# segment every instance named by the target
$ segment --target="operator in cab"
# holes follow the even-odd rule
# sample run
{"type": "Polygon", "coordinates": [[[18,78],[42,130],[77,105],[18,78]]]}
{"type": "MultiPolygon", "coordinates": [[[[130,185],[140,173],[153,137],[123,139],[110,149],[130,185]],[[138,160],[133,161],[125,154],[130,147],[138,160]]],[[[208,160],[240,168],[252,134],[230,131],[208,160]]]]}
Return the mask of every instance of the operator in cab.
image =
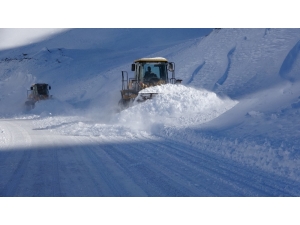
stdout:
{"type": "Polygon", "coordinates": [[[151,79],[152,78],[157,78],[156,74],[155,74],[151,71],[151,67],[149,66],[148,65],[147,70],[145,73],[144,79],[147,80],[151,79]]]}

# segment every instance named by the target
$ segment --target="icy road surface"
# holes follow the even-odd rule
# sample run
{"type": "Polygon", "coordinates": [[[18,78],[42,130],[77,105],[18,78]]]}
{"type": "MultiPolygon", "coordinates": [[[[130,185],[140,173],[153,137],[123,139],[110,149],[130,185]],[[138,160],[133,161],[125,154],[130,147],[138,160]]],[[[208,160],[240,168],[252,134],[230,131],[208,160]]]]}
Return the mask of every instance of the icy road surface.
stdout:
{"type": "Polygon", "coordinates": [[[1,172],[0,177],[0,196],[299,196],[300,191],[295,181],[291,180],[234,162],[200,148],[194,148],[189,145],[156,136],[150,135],[133,142],[117,141],[111,142],[104,142],[93,136],[66,136],[55,133],[48,129],[37,129],[34,125],[34,119],[30,120],[12,119],[0,119],[1,140],[0,163],[1,172]]]}

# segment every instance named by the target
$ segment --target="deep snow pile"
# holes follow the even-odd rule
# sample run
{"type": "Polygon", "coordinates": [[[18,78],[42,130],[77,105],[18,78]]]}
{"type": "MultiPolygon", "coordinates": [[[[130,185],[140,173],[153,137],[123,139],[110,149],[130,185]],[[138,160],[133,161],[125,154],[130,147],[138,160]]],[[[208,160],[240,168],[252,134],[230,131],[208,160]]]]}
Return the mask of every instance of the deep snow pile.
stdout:
{"type": "Polygon", "coordinates": [[[202,89],[197,90],[197,89],[191,87],[187,87],[183,85],[176,85],[169,84],[165,85],[157,86],[147,88],[141,91],[141,93],[158,93],[154,98],[141,104],[134,102],[133,107],[129,108],[118,115],[118,119],[119,123],[139,129],[140,128],[146,129],[157,124],[162,124],[169,126],[181,127],[194,126],[207,122],[217,117],[234,106],[238,102],[227,98],[220,98],[215,93],[202,89]]]}
{"type": "MultiPolygon", "coordinates": [[[[215,93],[202,89],[198,90],[194,88],[178,85],[166,84],[168,85],[157,86],[144,89],[142,92],[151,92],[160,93],[153,98],[142,103],[134,102],[133,106],[124,110],[119,113],[107,112],[107,114],[111,115],[110,119],[100,123],[98,121],[104,121],[97,116],[89,117],[85,116],[79,117],[56,117],[52,119],[48,117],[40,119],[35,125],[39,127],[56,127],[60,124],[58,132],[69,135],[100,136],[104,134],[111,137],[116,137],[128,132],[131,138],[132,133],[137,133],[141,131],[149,132],[151,135],[151,131],[155,130],[159,127],[164,126],[181,128],[195,126],[209,121],[217,117],[238,103],[228,98],[220,98],[215,93]]],[[[51,110],[44,110],[43,115],[52,114],[58,110],[52,104],[51,110]]]]}

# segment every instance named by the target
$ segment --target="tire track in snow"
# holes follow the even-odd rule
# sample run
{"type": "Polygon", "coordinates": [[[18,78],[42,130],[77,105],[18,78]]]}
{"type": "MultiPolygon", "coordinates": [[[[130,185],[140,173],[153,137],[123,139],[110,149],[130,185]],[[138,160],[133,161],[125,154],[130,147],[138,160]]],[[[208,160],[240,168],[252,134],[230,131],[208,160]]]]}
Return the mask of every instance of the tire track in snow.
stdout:
{"type": "MultiPolygon", "coordinates": [[[[14,171],[4,186],[2,190],[0,190],[0,196],[5,197],[10,197],[17,196],[16,194],[19,188],[20,188],[20,184],[22,183],[22,179],[24,176],[28,167],[28,164],[30,160],[31,156],[31,151],[23,151],[23,153],[20,159],[15,157],[13,157],[13,162],[14,160],[18,161],[17,163],[11,162],[11,164],[10,165],[14,167],[14,171]]],[[[4,172],[3,170],[2,173],[4,172]]],[[[4,181],[3,179],[2,182],[4,181]]]]}
{"type": "MultiPolygon", "coordinates": [[[[120,144],[115,145],[106,146],[106,152],[111,158],[115,160],[122,169],[128,178],[134,182],[145,193],[144,196],[194,196],[194,193],[189,190],[183,186],[179,188],[178,187],[183,184],[177,183],[177,178],[176,180],[169,177],[170,173],[166,174],[163,172],[169,168],[163,166],[166,164],[157,164],[157,159],[155,156],[153,160],[150,159],[154,156],[148,156],[143,149],[139,148],[137,144],[132,144],[126,145],[126,148],[124,150],[124,145],[120,144]],[[147,156],[147,159],[144,157],[147,156]]],[[[134,192],[132,196],[138,196],[134,192]]]]}
{"type": "MultiPolygon", "coordinates": [[[[226,168],[223,162],[219,159],[210,155],[203,153],[191,148],[186,145],[182,146],[177,143],[165,145],[166,144],[161,144],[151,143],[147,148],[157,149],[163,153],[160,154],[164,154],[164,158],[172,159],[176,164],[175,168],[172,164],[164,166],[167,168],[172,168],[172,172],[176,173],[185,179],[189,179],[189,182],[196,184],[197,189],[192,196],[248,196],[246,195],[256,196],[258,192],[263,192],[260,190],[251,190],[249,195],[249,189],[246,194],[245,190],[250,188],[246,185],[240,183],[233,179],[232,172],[231,170],[223,169],[226,168]]],[[[164,165],[166,162],[162,161],[160,162],[164,165]]]]}
{"type": "MultiPolygon", "coordinates": [[[[295,196],[299,195],[299,191],[292,188],[296,185],[290,183],[289,181],[265,172],[246,167],[237,163],[228,162],[227,158],[219,157],[212,153],[208,153],[182,143],[164,143],[147,139],[141,142],[127,144],[117,143],[107,145],[103,148],[113,161],[117,163],[124,173],[124,180],[129,179],[137,185],[146,193],[146,196],[295,196]]],[[[135,196],[133,192],[128,196],[135,196]]]]}
{"type": "MultiPolygon", "coordinates": [[[[128,155],[126,150],[118,149],[118,146],[111,146],[105,150],[108,155],[115,160],[118,164],[130,178],[132,180],[146,193],[146,196],[167,196],[170,191],[177,194],[173,194],[170,196],[187,196],[183,193],[179,193],[181,190],[176,189],[168,184],[164,177],[160,175],[160,171],[156,170],[152,164],[150,167],[146,165],[140,161],[136,161],[133,156],[133,148],[130,148],[130,154],[128,155]]],[[[127,150],[129,149],[127,146],[127,150]]]]}
{"type": "MultiPolygon", "coordinates": [[[[218,146],[210,142],[198,148],[193,146],[163,137],[153,136],[142,138],[137,142],[127,142],[103,143],[98,137],[87,137],[73,136],[69,137],[48,135],[43,141],[47,147],[32,149],[32,146],[28,146],[26,151],[14,153],[17,157],[8,157],[6,161],[13,159],[15,165],[12,169],[7,166],[1,167],[7,170],[1,177],[0,195],[8,196],[58,196],[195,196],[299,196],[299,191],[294,188],[298,183],[292,183],[287,179],[282,179],[259,170],[247,167],[224,157],[209,152],[209,148],[218,146]],[[11,187],[16,188],[9,192],[11,187]]],[[[40,138],[50,133],[42,131],[36,134],[36,130],[26,134],[35,135],[33,139],[35,144],[40,143],[40,138]]],[[[26,122],[21,127],[31,129],[26,122]]],[[[18,138],[24,138],[21,131],[18,138]]],[[[18,131],[17,126],[13,130],[18,131]]]]}
{"type": "MultiPolygon", "coordinates": [[[[2,122],[8,130],[11,136],[7,146],[7,150],[2,152],[0,162],[3,167],[1,177],[1,183],[3,188],[0,192],[0,196],[57,196],[60,191],[60,187],[58,167],[57,148],[52,148],[38,147],[33,145],[34,142],[37,136],[25,129],[29,124],[21,120],[16,123],[9,122],[2,120],[2,122]]],[[[43,141],[47,143],[49,140],[48,136],[44,136],[43,141]]]]}
{"type": "MultiPolygon", "coordinates": [[[[152,149],[161,149],[157,151],[163,150],[163,154],[167,153],[169,154],[166,158],[177,158],[178,165],[186,165],[191,170],[195,171],[194,178],[199,173],[203,175],[205,174],[204,178],[209,177],[216,181],[212,182],[221,186],[216,188],[214,191],[210,188],[212,196],[232,196],[230,195],[238,196],[299,196],[299,190],[295,189],[295,182],[281,177],[276,176],[254,168],[248,168],[243,165],[230,161],[230,164],[226,163],[228,160],[211,153],[204,152],[181,143],[167,144],[154,142],[150,144],[153,145],[152,149]]],[[[182,173],[181,175],[186,177],[187,173],[182,173]]]]}
{"type": "MultiPolygon", "coordinates": [[[[0,196],[15,196],[15,195],[20,187],[20,184],[28,166],[31,156],[31,151],[22,151],[22,153],[17,154],[14,152],[7,151],[6,149],[7,153],[0,161],[3,166],[5,161],[9,160],[10,167],[9,170],[5,168],[5,171],[1,170],[2,176],[1,182],[5,184],[0,192],[0,196]],[[6,172],[10,172],[11,175],[8,180],[6,172]],[[19,156],[17,157],[10,157],[12,156],[19,156]]],[[[31,137],[24,128],[15,125],[14,123],[3,120],[1,120],[2,124],[7,130],[8,134],[5,134],[10,137],[7,143],[7,149],[17,146],[27,147],[31,144],[31,137]],[[21,144],[21,141],[25,140],[25,146],[23,141],[21,144]]]]}
{"type": "MultiPolygon", "coordinates": [[[[89,168],[89,170],[94,172],[89,173],[92,180],[99,192],[100,196],[109,197],[107,196],[116,197],[128,196],[128,194],[122,185],[116,181],[115,171],[111,171],[108,167],[108,160],[113,165],[116,163],[112,161],[105,155],[107,147],[98,145],[96,150],[96,148],[95,147],[91,148],[87,151],[86,152],[88,159],[92,164],[94,168],[89,168]],[[90,174],[98,175],[97,176],[97,178],[96,178],[90,174]]],[[[113,149],[109,150],[113,151],[113,149]]]]}
{"type": "MultiPolygon", "coordinates": [[[[223,178],[224,174],[218,173],[218,171],[202,165],[204,163],[205,164],[213,165],[212,160],[208,163],[205,161],[206,157],[200,159],[192,155],[190,158],[183,154],[181,150],[177,151],[180,153],[174,155],[174,146],[170,147],[163,144],[159,144],[144,142],[142,144],[138,143],[130,145],[130,152],[120,148],[118,151],[110,152],[121,164],[124,169],[134,178],[139,173],[139,177],[134,179],[146,191],[149,196],[235,196],[237,189],[227,187],[227,193],[224,195],[224,185],[227,181],[223,178]],[[131,170],[127,170],[128,164],[132,166],[131,170]],[[144,181],[139,178],[144,176],[144,181]],[[207,181],[207,177],[211,178],[207,181]],[[152,149],[150,152],[147,150],[152,149]],[[170,159],[167,161],[164,159],[170,159]],[[203,184],[203,180],[206,182],[203,184]]],[[[253,195],[254,196],[259,191],[256,190],[253,195]]],[[[242,196],[247,194],[242,193],[242,196]]]]}
{"type": "Polygon", "coordinates": [[[63,173],[69,177],[66,178],[63,190],[65,191],[64,194],[66,196],[88,196],[92,197],[99,196],[104,196],[104,194],[101,190],[106,183],[105,181],[104,185],[101,181],[104,180],[102,174],[106,172],[98,156],[93,153],[95,149],[89,146],[85,146],[84,151],[81,145],[70,150],[68,155],[72,154],[74,161],[66,164],[66,169],[63,173]],[[71,172],[76,170],[76,174],[68,176],[71,172]]]}
{"type": "MultiPolygon", "coordinates": [[[[192,164],[193,160],[198,159],[204,160],[205,164],[202,165],[208,170],[219,176],[220,177],[216,179],[224,178],[225,183],[235,188],[240,189],[242,195],[245,196],[299,196],[299,190],[289,186],[292,182],[294,187],[296,182],[286,179],[286,180],[281,177],[277,177],[272,174],[269,174],[259,170],[253,173],[257,169],[251,168],[251,169],[237,163],[230,161],[230,163],[225,163],[228,161],[227,159],[223,160],[223,158],[219,157],[212,153],[199,152],[199,149],[193,148],[189,148],[184,144],[176,143],[173,148],[172,152],[169,147],[170,146],[165,146],[170,152],[170,154],[176,155],[180,158],[188,159],[190,158],[192,164]],[[197,152],[197,155],[191,153],[197,152]],[[215,164],[217,166],[211,166],[215,164]],[[177,152],[173,152],[175,150],[177,152]]],[[[198,166],[195,164],[196,168],[198,166]]]]}
{"type": "Polygon", "coordinates": [[[81,145],[73,144],[75,145],[70,145],[61,147],[57,149],[58,154],[57,158],[58,170],[54,174],[53,185],[53,192],[54,196],[79,197],[88,197],[101,196],[101,193],[97,192],[95,189],[96,184],[93,175],[95,174],[90,172],[90,165],[92,165],[88,156],[88,154],[91,150],[85,145],[83,146],[87,148],[83,150],[81,145]]]}
{"type": "Polygon", "coordinates": [[[51,159],[53,167],[52,165],[52,178],[53,188],[52,190],[53,196],[60,196],[61,192],[60,180],[59,177],[59,162],[58,151],[57,149],[53,149],[52,159],[51,159]]]}
{"type": "Polygon", "coordinates": [[[141,164],[145,167],[150,168],[154,165],[157,167],[156,171],[164,180],[168,182],[168,186],[173,187],[164,190],[166,191],[161,193],[162,196],[215,196],[216,192],[215,194],[208,186],[202,184],[202,182],[196,182],[205,178],[199,173],[194,173],[194,168],[187,165],[185,159],[181,160],[180,158],[176,157],[172,154],[170,155],[161,145],[157,145],[146,142],[142,144],[133,145],[131,150],[134,155],[140,155],[140,163],[137,163],[137,167],[139,168],[141,164]],[[148,147],[145,149],[151,149],[151,151],[143,151],[139,150],[146,146],[148,147]],[[181,191],[174,192],[174,189],[177,189],[181,191]],[[142,157],[147,158],[147,161],[143,160],[142,157]],[[173,189],[173,192],[169,191],[173,189]],[[166,161],[165,159],[169,159],[166,161]],[[194,178],[198,178],[197,180],[194,178]]]}
{"type": "MultiPolygon", "coordinates": [[[[186,146],[178,151],[175,150],[177,149],[176,145],[170,144],[166,145],[162,143],[152,142],[144,142],[141,146],[148,147],[145,149],[150,149],[154,150],[150,152],[146,151],[142,153],[148,155],[148,157],[153,162],[147,162],[150,166],[155,164],[162,168],[159,170],[163,173],[168,177],[173,178],[185,193],[190,193],[189,196],[216,196],[225,190],[222,190],[217,187],[218,191],[210,189],[210,186],[202,183],[202,179],[206,180],[208,176],[203,176],[205,172],[203,169],[202,164],[206,160],[202,157],[198,158],[192,155],[191,159],[187,157],[183,154],[183,150],[187,148],[186,146]],[[189,187],[190,190],[184,190],[187,188],[185,184],[190,184],[189,187]],[[163,157],[153,157],[153,154],[160,156],[161,155],[163,157]],[[166,162],[165,159],[170,159],[166,162]]],[[[136,148],[137,153],[139,152],[139,148],[136,148]]],[[[210,184],[216,182],[211,180],[210,184]]]]}
{"type": "MultiPolygon", "coordinates": [[[[93,143],[86,146],[80,150],[81,158],[81,165],[82,163],[86,166],[81,171],[81,176],[85,181],[86,185],[88,188],[85,193],[88,193],[89,196],[120,197],[133,196],[147,196],[144,191],[137,186],[127,175],[124,170],[119,164],[115,157],[111,156],[110,152],[117,151],[114,146],[109,144],[101,143],[93,137],[89,137],[89,143],[93,143]]],[[[81,144],[84,146],[84,143],[81,144]]]]}

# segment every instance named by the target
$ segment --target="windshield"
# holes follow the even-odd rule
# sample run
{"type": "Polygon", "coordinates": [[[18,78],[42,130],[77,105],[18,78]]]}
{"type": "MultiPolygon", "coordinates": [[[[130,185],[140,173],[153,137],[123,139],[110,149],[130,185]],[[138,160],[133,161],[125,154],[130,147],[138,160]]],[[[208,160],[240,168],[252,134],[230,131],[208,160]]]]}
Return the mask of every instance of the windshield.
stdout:
{"type": "Polygon", "coordinates": [[[165,81],[168,79],[167,72],[166,64],[164,63],[144,63],[142,67],[142,71],[143,80],[148,80],[152,78],[155,78],[160,79],[165,81]]]}
{"type": "Polygon", "coordinates": [[[37,85],[37,91],[39,95],[48,95],[48,85],[44,85],[46,84],[42,85],[37,85]]]}

